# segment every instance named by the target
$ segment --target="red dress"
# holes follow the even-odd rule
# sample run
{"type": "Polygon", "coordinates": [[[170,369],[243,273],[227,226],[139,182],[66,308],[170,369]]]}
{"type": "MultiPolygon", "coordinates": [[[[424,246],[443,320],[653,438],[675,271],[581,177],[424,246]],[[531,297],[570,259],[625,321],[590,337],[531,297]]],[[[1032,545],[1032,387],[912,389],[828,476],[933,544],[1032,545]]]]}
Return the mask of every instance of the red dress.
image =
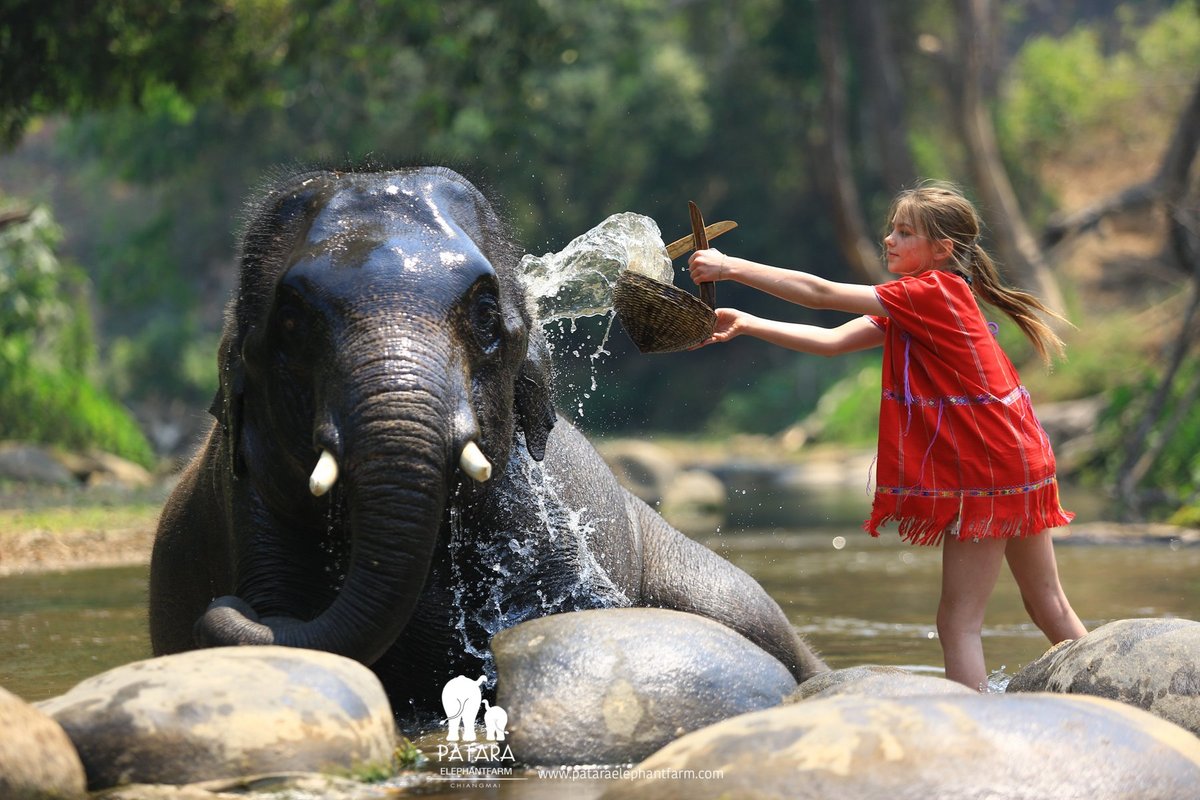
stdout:
{"type": "Polygon", "coordinates": [[[930,270],[874,287],[889,316],[869,318],[885,331],[876,485],[872,514],[863,528],[877,537],[879,525],[896,520],[901,537],[914,544],[939,544],[944,531],[956,531],[959,539],[1025,536],[1068,523],[1074,516],[1060,507],[1053,452],[1015,368],[994,337],[965,279],[948,271],[930,270]]]}

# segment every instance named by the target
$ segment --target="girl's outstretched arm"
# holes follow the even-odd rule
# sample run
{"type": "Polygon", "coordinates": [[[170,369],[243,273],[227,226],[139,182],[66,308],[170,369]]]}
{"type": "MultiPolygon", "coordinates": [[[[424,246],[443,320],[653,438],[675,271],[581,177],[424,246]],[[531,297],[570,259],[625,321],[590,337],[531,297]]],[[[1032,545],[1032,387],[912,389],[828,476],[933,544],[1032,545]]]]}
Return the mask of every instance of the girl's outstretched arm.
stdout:
{"type": "Polygon", "coordinates": [[[866,317],[859,317],[836,328],[825,328],[806,324],[790,323],[764,319],[733,308],[717,308],[716,312],[717,322],[712,336],[699,346],[728,341],[741,335],[747,335],[790,349],[819,355],[832,356],[866,349],[882,345],[884,338],[883,330],[866,317]]]}
{"type": "Polygon", "coordinates": [[[835,282],[802,271],[779,268],[726,255],[715,249],[695,251],[689,259],[689,271],[695,283],[723,280],[732,280],[794,303],[815,309],[828,309],[860,314],[882,315],[886,313],[879,301],[872,286],[867,285],[835,282]]]}

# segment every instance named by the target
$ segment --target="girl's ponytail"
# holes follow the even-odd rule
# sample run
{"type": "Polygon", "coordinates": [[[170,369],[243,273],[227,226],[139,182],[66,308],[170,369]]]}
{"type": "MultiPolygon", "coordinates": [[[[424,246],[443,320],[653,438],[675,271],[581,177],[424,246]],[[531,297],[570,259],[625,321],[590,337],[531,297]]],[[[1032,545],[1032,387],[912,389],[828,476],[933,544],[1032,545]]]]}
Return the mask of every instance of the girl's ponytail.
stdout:
{"type": "Polygon", "coordinates": [[[1031,342],[1045,364],[1049,367],[1053,358],[1065,356],[1065,344],[1053,329],[1038,314],[1042,314],[1065,322],[1066,320],[1046,306],[1032,294],[1004,285],[990,256],[979,243],[975,242],[971,248],[970,259],[973,291],[978,298],[1009,316],[1031,342]]]}

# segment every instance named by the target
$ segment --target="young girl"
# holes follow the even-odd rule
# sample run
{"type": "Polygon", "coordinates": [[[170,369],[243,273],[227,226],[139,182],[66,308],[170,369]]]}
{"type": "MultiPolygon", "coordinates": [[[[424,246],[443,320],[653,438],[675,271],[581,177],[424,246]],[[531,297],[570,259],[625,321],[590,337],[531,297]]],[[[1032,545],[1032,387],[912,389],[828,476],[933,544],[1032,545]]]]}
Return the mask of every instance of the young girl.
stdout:
{"type": "Polygon", "coordinates": [[[718,308],[716,329],[705,345],[748,335],[791,349],[829,356],[883,345],[883,387],[873,510],[864,528],[876,537],[880,525],[895,520],[901,536],[912,544],[943,545],[942,587],[936,622],[948,677],[978,690],[986,689],[987,673],[980,639],[984,613],[1003,559],[1007,560],[1031,619],[1053,644],[1086,633],[1061,588],[1049,528],[1067,524],[1074,516],[1060,508],[1053,453],[1015,368],[995,340],[994,325],[983,318],[976,297],[1009,315],[1048,363],[1064,344],[1035,314],[1049,310],[1033,296],[1004,286],[990,257],[979,244],[980,222],[973,206],[957,189],[943,184],[925,184],[899,194],[891,206],[884,243],[888,270],[899,278],[876,286],[836,283],[807,273],[763,265],[708,249],[695,252],[688,263],[694,282],[732,280],[809,308],[838,310],[862,315],[834,329],[762,319],[732,308],[718,308]]]}

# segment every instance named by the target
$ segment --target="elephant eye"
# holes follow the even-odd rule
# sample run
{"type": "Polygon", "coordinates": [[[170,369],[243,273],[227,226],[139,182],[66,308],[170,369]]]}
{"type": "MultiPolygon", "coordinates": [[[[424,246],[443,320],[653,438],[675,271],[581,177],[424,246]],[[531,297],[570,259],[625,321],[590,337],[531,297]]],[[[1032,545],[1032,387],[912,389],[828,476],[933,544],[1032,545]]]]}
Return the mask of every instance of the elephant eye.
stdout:
{"type": "Polygon", "coordinates": [[[285,337],[289,339],[298,339],[302,333],[303,321],[299,308],[291,304],[282,306],[278,315],[278,327],[285,337]]]}
{"type": "Polygon", "coordinates": [[[470,323],[476,342],[484,352],[492,352],[499,345],[501,336],[501,314],[498,300],[493,292],[485,290],[477,293],[471,305],[470,314],[470,323]]]}

